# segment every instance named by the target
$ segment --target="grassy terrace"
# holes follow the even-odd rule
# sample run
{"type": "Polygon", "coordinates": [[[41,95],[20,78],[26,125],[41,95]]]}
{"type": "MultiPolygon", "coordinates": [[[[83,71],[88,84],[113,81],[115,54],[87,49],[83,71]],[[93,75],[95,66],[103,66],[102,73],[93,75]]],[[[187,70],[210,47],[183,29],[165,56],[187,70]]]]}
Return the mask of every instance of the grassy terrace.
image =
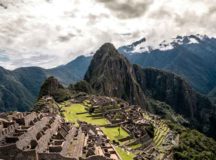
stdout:
{"type": "Polygon", "coordinates": [[[153,120],[149,115],[145,114],[143,114],[143,116],[145,119],[152,120],[152,121],[155,125],[156,126],[155,128],[154,135],[154,139],[153,139],[155,146],[159,149],[164,148],[162,147],[161,146],[166,136],[169,132],[170,130],[168,126],[162,121],[161,121],[157,124],[156,125],[156,121],[153,120]]]}
{"type": "MultiPolygon", "coordinates": [[[[68,102],[65,102],[60,105],[62,110],[63,110],[63,114],[66,120],[75,123],[77,126],[77,120],[85,121],[94,125],[104,125],[109,124],[109,121],[107,120],[103,117],[99,115],[95,114],[90,115],[87,111],[86,112],[85,106],[90,106],[86,101],[84,101],[85,107],[83,104],[70,104],[69,106],[68,102]],[[66,106],[68,107],[65,107],[66,106]]],[[[101,128],[106,136],[109,137],[110,140],[114,140],[117,141],[122,138],[129,136],[129,135],[126,131],[121,128],[120,129],[120,136],[118,131],[119,127],[105,128],[107,127],[101,127],[101,128]]],[[[123,160],[132,160],[135,155],[126,151],[119,147],[115,147],[116,151],[118,152],[122,159],[123,160]]]]}
{"type": "Polygon", "coordinates": [[[94,125],[102,125],[109,124],[109,122],[105,119],[102,117],[93,117],[94,113],[92,116],[88,113],[86,112],[85,107],[81,104],[74,104],[70,105],[70,107],[63,107],[65,119],[72,122],[77,123],[77,119],[78,120],[84,121],[90,123],[94,125]]]}
{"type": "Polygon", "coordinates": [[[134,155],[131,153],[126,151],[119,147],[115,147],[116,150],[120,156],[121,156],[122,160],[133,160],[134,155]]]}

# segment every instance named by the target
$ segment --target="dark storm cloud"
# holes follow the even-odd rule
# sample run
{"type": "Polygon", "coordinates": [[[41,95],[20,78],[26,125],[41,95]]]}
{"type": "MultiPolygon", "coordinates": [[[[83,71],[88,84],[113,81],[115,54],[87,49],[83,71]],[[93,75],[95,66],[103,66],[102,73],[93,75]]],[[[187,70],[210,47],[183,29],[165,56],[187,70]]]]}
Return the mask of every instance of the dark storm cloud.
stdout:
{"type": "Polygon", "coordinates": [[[153,3],[153,0],[141,0],[143,1],[135,0],[137,1],[131,0],[124,0],[120,1],[112,0],[96,0],[99,2],[104,3],[104,5],[112,11],[113,11],[115,15],[119,18],[123,19],[127,19],[139,17],[143,15],[147,11],[149,6],[153,3]]]}

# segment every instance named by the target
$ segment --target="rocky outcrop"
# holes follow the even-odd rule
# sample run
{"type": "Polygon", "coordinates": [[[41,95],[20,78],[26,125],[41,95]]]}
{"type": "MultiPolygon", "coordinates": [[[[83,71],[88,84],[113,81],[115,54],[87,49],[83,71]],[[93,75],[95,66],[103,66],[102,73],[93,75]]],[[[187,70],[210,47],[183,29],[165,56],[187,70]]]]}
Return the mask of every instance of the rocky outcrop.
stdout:
{"type": "Polygon", "coordinates": [[[138,104],[142,106],[145,106],[145,95],[144,95],[142,90],[139,85],[135,79],[135,75],[132,67],[126,58],[119,54],[118,52],[112,44],[108,43],[106,43],[98,50],[94,56],[92,61],[86,74],[84,79],[88,82],[90,83],[91,87],[95,90],[97,94],[115,97],[121,98],[128,101],[133,104],[138,104]]]}
{"type": "Polygon", "coordinates": [[[70,95],[69,91],[62,86],[57,79],[53,77],[49,77],[43,84],[40,91],[39,98],[42,98],[44,96],[50,96],[54,98],[57,102],[60,102],[66,100],[70,98],[70,95]]]}

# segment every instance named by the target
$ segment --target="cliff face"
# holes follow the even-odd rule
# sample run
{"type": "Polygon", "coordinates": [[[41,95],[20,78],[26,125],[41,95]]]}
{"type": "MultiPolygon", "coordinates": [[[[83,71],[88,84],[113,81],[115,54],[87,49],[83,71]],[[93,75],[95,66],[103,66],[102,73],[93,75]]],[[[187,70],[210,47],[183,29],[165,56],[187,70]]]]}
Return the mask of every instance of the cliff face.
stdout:
{"type": "Polygon", "coordinates": [[[173,74],[165,72],[155,69],[143,69],[136,65],[134,65],[134,73],[135,71],[137,81],[140,85],[142,89],[145,93],[148,96],[158,100],[163,101],[172,106],[174,110],[178,113],[183,114],[190,118],[194,118],[194,112],[197,111],[197,107],[195,103],[197,101],[196,96],[196,95],[193,91],[185,81],[179,77],[173,74]]]}
{"type": "Polygon", "coordinates": [[[155,69],[143,69],[136,65],[134,65],[134,70],[136,77],[137,81],[140,85],[146,96],[150,97],[157,100],[164,102],[170,105],[175,112],[182,115],[186,118],[191,122],[191,127],[195,127],[209,135],[213,135],[212,130],[216,129],[212,121],[213,115],[215,108],[211,103],[206,97],[202,96],[194,91],[192,89],[183,79],[176,75],[171,73],[165,72],[155,69]]]}
{"type": "Polygon", "coordinates": [[[85,80],[90,83],[91,87],[95,90],[97,94],[115,97],[118,97],[128,101],[133,104],[138,104],[142,106],[145,106],[145,96],[142,90],[139,85],[134,78],[135,78],[135,75],[132,67],[126,58],[119,54],[118,52],[112,44],[106,43],[97,51],[93,58],[93,59],[85,76],[85,80]]]}

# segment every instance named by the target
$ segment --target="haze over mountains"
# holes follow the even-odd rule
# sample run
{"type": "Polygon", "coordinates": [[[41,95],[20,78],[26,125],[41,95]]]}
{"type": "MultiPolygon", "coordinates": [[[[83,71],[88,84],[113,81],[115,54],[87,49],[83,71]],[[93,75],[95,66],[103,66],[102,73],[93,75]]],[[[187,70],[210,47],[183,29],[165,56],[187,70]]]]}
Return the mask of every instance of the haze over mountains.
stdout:
{"type": "MultiPolygon", "coordinates": [[[[160,45],[149,46],[146,39],[144,38],[129,45],[120,47],[118,51],[128,58],[129,61],[134,64],[139,64],[142,68],[147,68],[151,67],[175,73],[182,77],[196,90],[203,94],[208,95],[213,101],[216,94],[216,47],[216,39],[207,36],[195,35],[189,36],[180,36],[168,41],[163,41],[160,45]]],[[[54,76],[60,80],[65,85],[81,80],[88,68],[92,57],[87,57],[81,56],[66,65],[61,66],[48,70],[37,67],[33,67],[19,68],[13,71],[9,71],[1,68],[0,76],[1,74],[0,83],[1,90],[0,93],[1,98],[0,107],[0,111],[17,110],[22,111],[31,109],[31,106],[39,93],[40,87],[45,79],[50,76],[54,76]]]]}

